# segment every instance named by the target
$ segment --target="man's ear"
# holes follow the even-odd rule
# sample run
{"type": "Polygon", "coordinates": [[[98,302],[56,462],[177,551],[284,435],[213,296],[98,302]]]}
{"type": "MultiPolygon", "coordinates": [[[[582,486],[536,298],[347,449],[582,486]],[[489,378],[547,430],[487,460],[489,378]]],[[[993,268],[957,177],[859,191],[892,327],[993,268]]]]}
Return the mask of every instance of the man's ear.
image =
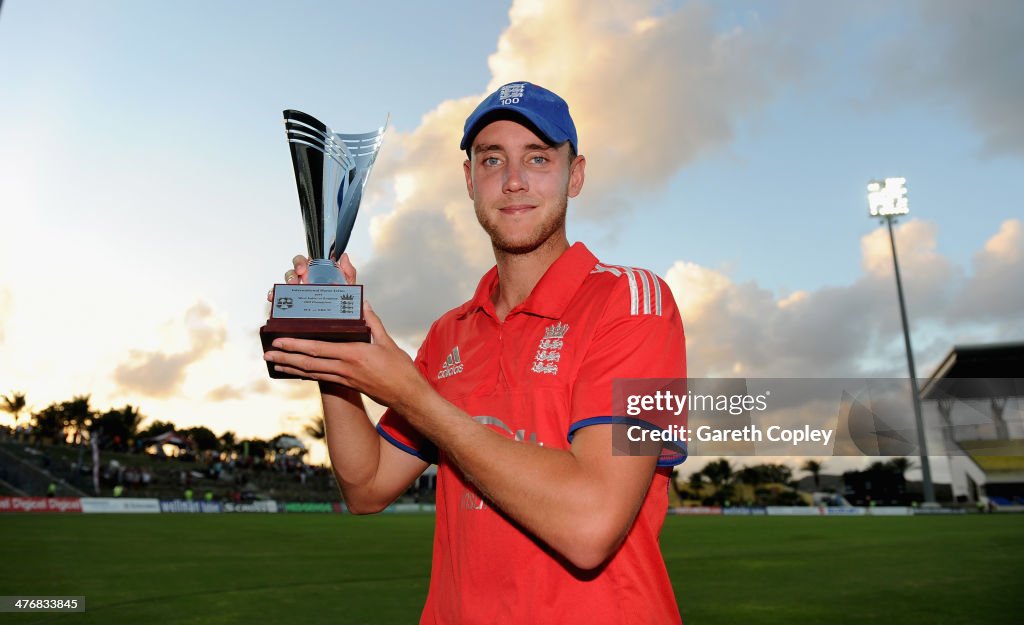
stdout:
{"type": "Polygon", "coordinates": [[[585,172],[586,160],[583,155],[578,155],[570,165],[569,172],[569,180],[567,192],[568,197],[573,198],[579,194],[583,187],[585,179],[585,172]]]}
{"type": "Polygon", "coordinates": [[[463,164],[467,190],[468,195],[471,200],[475,200],[474,193],[472,175],[472,163],[468,158],[463,164]]]}

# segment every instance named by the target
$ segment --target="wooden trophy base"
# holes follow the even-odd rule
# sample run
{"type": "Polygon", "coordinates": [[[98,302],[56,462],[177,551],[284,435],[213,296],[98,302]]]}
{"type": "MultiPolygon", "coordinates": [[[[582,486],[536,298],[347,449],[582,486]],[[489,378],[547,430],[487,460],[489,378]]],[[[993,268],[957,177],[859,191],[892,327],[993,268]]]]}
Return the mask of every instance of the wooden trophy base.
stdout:
{"type": "MultiPolygon", "coordinates": [[[[264,352],[275,350],[271,343],[278,338],[293,338],[334,342],[370,342],[370,331],[364,320],[360,319],[339,320],[319,319],[271,318],[266,325],[260,328],[260,335],[264,352]]],[[[271,362],[267,362],[268,372],[272,379],[305,379],[298,376],[275,371],[271,362]]]]}

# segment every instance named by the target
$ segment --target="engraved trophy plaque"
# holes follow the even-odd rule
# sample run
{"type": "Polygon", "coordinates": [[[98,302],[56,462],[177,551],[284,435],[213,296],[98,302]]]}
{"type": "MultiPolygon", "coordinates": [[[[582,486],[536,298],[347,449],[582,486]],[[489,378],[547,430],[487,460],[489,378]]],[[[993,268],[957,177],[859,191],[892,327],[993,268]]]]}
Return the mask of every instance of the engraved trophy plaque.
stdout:
{"type": "MultiPolygon", "coordinates": [[[[337,342],[370,341],[370,333],[362,314],[362,285],[348,285],[336,263],[346,249],[360,204],[365,183],[378,153],[387,122],[375,132],[356,134],[338,134],[310,115],[294,110],[285,110],[284,117],[287,137],[291,154],[310,260],[306,284],[275,284],[273,290],[270,318],[260,331],[264,352],[272,349],[271,342],[280,336],[337,342]]],[[[296,377],[274,371],[273,363],[267,363],[271,378],[289,378],[296,377]]]]}

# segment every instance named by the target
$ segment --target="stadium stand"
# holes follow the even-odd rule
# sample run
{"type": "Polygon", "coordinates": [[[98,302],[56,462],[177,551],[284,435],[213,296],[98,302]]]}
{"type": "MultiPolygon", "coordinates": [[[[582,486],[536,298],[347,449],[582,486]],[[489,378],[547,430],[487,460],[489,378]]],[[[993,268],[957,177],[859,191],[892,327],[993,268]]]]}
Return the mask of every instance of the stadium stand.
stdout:
{"type": "Polygon", "coordinates": [[[959,502],[989,504],[1002,509],[1020,506],[1019,501],[1024,499],[1024,425],[1020,418],[1020,403],[1024,397],[1024,342],[954,346],[920,390],[921,401],[934,401],[940,416],[944,449],[938,451],[948,456],[954,494],[959,502]]]}
{"type": "Polygon", "coordinates": [[[311,501],[341,501],[340,494],[330,468],[310,466],[300,462],[278,463],[252,459],[236,459],[218,463],[156,456],[138,453],[102,452],[100,468],[100,491],[95,493],[92,476],[91,453],[87,446],[32,444],[7,438],[0,443],[0,488],[5,482],[10,488],[2,494],[16,496],[45,496],[50,482],[56,483],[60,497],[112,496],[115,485],[123,486],[123,496],[168,499],[180,499],[187,488],[193,491],[197,499],[210,492],[214,500],[239,502],[263,499],[275,499],[300,502],[311,501]]]}

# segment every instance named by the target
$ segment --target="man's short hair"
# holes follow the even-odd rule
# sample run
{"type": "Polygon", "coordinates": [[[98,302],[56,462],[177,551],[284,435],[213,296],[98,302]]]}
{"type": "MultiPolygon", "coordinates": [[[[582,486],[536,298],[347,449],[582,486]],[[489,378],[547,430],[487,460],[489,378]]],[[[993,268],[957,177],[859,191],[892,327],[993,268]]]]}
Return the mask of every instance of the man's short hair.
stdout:
{"type": "MultiPolygon", "coordinates": [[[[506,110],[503,111],[499,110],[484,118],[478,124],[478,129],[473,133],[473,138],[485,127],[491,123],[504,120],[512,121],[525,127],[547,143],[549,145],[556,148],[566,143],[569,145],[569,163],[571,164],[575,159],[577,155],[577,151],[574,143],[568,140],[555,144],[550,143],[542,132],[528,119],[514,111],[506,110]]],[[[468,144],[465,148],[467,159],[472,160],[472,144],[468,144]]]]}

